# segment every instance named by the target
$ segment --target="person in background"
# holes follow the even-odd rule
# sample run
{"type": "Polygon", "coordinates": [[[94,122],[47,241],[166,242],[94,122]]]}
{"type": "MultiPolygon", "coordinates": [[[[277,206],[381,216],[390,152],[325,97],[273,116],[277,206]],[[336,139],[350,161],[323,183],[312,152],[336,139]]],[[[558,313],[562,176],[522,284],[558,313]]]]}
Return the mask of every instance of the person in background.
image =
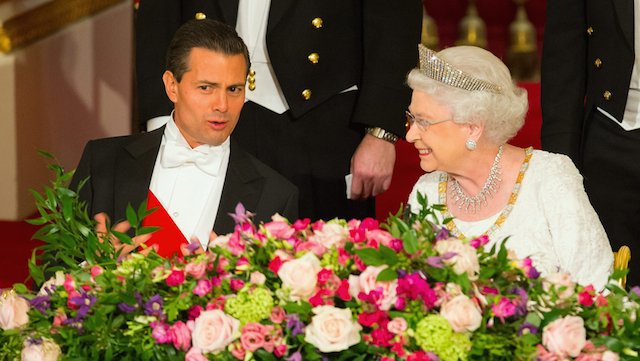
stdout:
{"type": "Polygon", "coordinates": [[[530,257],[543,276],[559,271],[569,272],[577,283],[603,289],[613,268],[612,250],[604,230],[585,192],[579,172],[568,157],[528,148],[524,149],[507,144],[523,125],[528,104],[526,91],[515,86],[507,67],[491,53],[478,47],[452,47],[436,53],[420,45],[420,66],[408,75],[408,84],[414,90],[407,117],[410,127],[405,138],[418,149],[421,168],[428,173],[419,178],[412,191],[408,203],[414,213],[419,210],[418,193],[424,194],[431,203],[443,204],[445,208],[436,214],[440,221],[452,217],[456,218],[447,224],[451,234],[459,238],[487,235],[490,240],[486,248],[506,241],[506,247],[514,252],[518,258],[530,257]]]}
{"type": "MultiPolygon", "coordinates": [[[[630,0],[604,1],[588,0],[548,1],[542,56],[541,83],[542,128],[541,133],[542,150],[569,155],[584,177],[584,185],[589,198],[600,218],[614,249],[627,245],[631,250],[631,256],[640,255],[640,168],[637,164],[640,153],[640,75],[637,64],[640,57],[640,8],[637,1],[630,0]]],[[[640,284],[640,267],[631,266],[627,284],[632,286],[640,284]]]]}
{"type": "Polygon", "coordinates": [[[407,73],[418,62],[413,49],[420,38],[422,7],[420,0],[299,1],[199,0],[140,0],[137,16],[136,68],[138,85],[139,118],[141,129],[152,129],[156,121],[163,122],[172,109],[172,104],[167,101],[159,77],[166,69],[160,59],[177,27],[191,19],[217,19],[235,28],[248,45],[252,58],[246,93],[247,101],[233,138],[250,153],[292,181],[300,190],[299,215],[310,219],[363,218],[375,215],[375,196],[385,191],[390,185],[395,159],[395,142],[404,132],[403,112],[411,92],[402,84],[407,73]],[[352,173],[352,182],[344,179],[352,173]]]}

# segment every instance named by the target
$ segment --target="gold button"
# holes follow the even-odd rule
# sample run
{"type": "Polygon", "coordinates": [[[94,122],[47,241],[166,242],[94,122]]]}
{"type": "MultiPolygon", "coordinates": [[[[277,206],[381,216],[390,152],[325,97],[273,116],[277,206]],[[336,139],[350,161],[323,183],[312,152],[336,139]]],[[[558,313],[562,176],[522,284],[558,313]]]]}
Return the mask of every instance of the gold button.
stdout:
{"type": "Polygon", "coordinates": [[[251,91],[255,90],[256,87],[254,83],[250,83],[248,87],[249,90],[251,91]]]}
{"type": "Polygon", "coordinates": [[[319,55],[316,53],[312,53],[308,56],[308,60],[313,64],[317,64],[319,61],[319,55]]]}
{"type": "Polygon", "coordinates": [[[323,25],[323,21],[322,19],[318,17],[319,18],[314,18],[312,21],[313,26],[317,29],[322,27],[323,25]]]}
{"type": "Polygon", "coordinates": [[[592,27],[590,27],[587,29],[587,33],[590,35],[592,35],[593,31],[594,31],[592,27]]]}
{"type": "Polygon", "coordinates": [[[200,12],[198,12],[197,14],[196,12],[195,19],[201,20],[206,19],[206,15],[204,13],[200,12]]]}
{"type": "Polygon", "coordinates": [[[255,77],[256,73],[254,70],[250,70],[249,73],[249,75],[253,77],[254,75],[255,77]]]}
{"type": "Polygon", "coordinates": [[[595,61],[595,66],[599,68],[601,66],[602,62],[600,58],[597,58],[595,61]]]}
{"type": "Polygon", "coordinates": [[[304,100],[309,100],[311,97],[311,91],[309,89],[305,89],[302,93],[302,96],[304,100]]]}
{"type": "Polygon", "coordinates": [[[610,100],[612,94],[608,90],[604,92],[603,95],[605,100],[610,100]]]}

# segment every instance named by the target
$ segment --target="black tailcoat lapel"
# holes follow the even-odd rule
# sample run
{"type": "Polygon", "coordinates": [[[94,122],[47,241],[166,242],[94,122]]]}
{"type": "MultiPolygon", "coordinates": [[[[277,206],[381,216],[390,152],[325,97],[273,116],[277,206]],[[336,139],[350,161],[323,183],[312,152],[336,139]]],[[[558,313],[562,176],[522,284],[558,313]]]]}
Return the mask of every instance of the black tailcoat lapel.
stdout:
{"type": "Polygon", "coordinates": [[[115,167],[114,194],[114,213],[116,221],[126,219],[126,208],[129,203],[133,206],[136,211],[140,204],[147,199],[149,187],[155,164],[165,127],[164,126],[154,131],[142,135],[134,141],[125,146],[118,159],[115,167]]]}
{"type": "Polygon", "coordinates": [[[230,156],[229,163],[214,228],[215,233],[220,235],[229,233],[233,231],[235,224],[234,220],[228,214],[234,212],[238,203],[242,203],[246,209],[255,212],[266,181],[264,177],[259,174],[248,155],[242,148],[234,142],[232,137],[230,147],[230,156]]]}

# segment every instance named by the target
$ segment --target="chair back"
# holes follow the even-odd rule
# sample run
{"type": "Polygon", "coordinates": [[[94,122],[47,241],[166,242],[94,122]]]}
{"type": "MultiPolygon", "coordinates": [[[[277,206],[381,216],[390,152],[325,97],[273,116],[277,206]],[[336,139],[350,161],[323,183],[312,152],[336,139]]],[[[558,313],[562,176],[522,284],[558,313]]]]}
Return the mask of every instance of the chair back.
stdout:
{"type": "MultiPolygon", "coordinates": [[[[629,263],[631,256],[630,250],[628,246],[621,246],[617,252],[613,252],[614,260],[614,270],[619,270],[617,269],[625,270],[629,268],[629,263]]],[[[618,280],[619,285],[624,289],[626,286],[627,277],[626,276],[618,280]]]]}

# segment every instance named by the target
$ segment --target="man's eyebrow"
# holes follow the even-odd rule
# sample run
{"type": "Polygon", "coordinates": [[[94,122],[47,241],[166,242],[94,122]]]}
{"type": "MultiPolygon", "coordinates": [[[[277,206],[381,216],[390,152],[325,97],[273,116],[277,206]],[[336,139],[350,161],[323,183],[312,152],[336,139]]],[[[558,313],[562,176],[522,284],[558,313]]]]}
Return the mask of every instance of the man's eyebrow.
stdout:
{"type": "MultiPolygon", "coordinates": [[[[215,86],[219,86],[220,84],[216,82],[204,80],[200,80],[199,82],[198,80],[198,84],[202,85],[215,86]]],[[[246,83],[244,82],[240,83],[240,82],[238,83],[229,85],[228,87],[240,87],[245,85],[246,83]]]]}

